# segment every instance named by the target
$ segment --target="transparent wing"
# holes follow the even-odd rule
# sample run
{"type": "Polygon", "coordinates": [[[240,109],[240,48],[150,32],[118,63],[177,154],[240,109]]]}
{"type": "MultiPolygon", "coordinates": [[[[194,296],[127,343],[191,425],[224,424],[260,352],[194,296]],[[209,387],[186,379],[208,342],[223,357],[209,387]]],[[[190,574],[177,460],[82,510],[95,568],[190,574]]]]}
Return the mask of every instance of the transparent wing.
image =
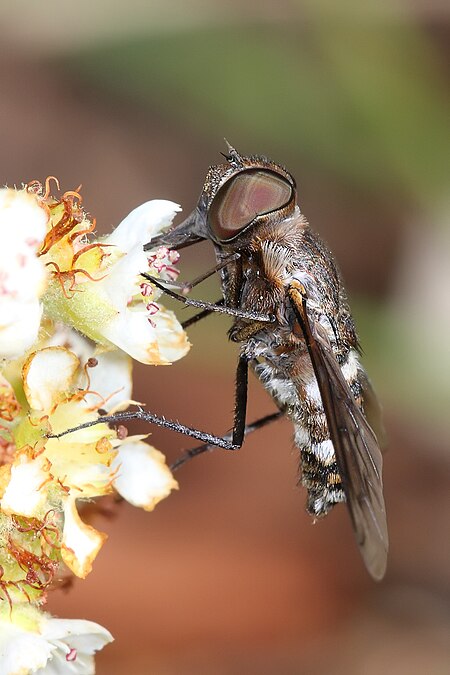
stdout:
{"type": "Polygon", "coordinates": [[[303,331],[318,384],[330,433],[354,531],[364,562],[370,574],[377,580],[382,578],[386,569],[388,545],[388,536],[384,501],[382,487],[382,455],[375,435],[355,401],[332,350],[331,345],[325,330],[315,318],[309,315],[305,298],[295,289],[289,293],[295,313],[303,331]]]}
{"type": "Polygon", "coordinates": [[[383,422],[382,409],[371,382],[367,375],[363,370],[359,374],[360,383],[362,387],[362,391],[364,414],[371,428],[375,433],[381,451],[384,455],[387,446],[386,433],[383,422]]]}

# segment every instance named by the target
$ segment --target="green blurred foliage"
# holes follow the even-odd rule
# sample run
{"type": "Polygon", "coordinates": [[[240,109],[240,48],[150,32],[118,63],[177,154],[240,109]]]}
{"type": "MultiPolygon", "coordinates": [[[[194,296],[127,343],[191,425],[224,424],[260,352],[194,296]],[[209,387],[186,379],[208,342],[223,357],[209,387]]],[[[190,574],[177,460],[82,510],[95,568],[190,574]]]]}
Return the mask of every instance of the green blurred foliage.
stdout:
{"type": "Polygon", "coordinates": [[[92,81],[158,108],[184,126],[217,139],[226,131],[232,142],[245,137],[247,145],[275,150],[282,157],[300,156],[313,165],[332,171],[356,184],[391,193],[399,190],[424,206],[443,192],[449,165],[445,141],[449,136],[448,115],[442,87],[432,52],[424,36],[409,22],[396,23],[324,20],[311,10],[308,19],[295,25],[267,24],[232,27],[209,27],[155,35],[114,44],[100,45],[70,58],[71,65],[92,81]]]}

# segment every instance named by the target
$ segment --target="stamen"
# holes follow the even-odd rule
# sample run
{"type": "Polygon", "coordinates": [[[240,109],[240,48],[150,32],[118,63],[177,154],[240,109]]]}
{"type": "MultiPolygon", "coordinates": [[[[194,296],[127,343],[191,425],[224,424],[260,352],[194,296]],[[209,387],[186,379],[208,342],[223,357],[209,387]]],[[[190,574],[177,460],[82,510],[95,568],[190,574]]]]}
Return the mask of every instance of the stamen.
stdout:
{"type": "Polygon", "coordinates": [[[75,648],[71,648],[67,654],[66,655],[66,661],[71,662],[75,661],[77,657],[77,651],[75,648]]]}
{"type": "Polygon", "coordinates": [[[170,266],[166,266],[165,269],[167,276],[173,280],[176,280],[180,273],[180,271],[179,270],[175,268],[170,266]]]}
{"type": "Polygon", "coordinates": [[[147,312],[148,311],[150,316],[152,316],[156,314],[159,310],[160,309],[158,305],[154,302],[152,302],[146,305],[147,312]]]}
{"type": "Polygon", "coordinates": [[[54,176],[48,176],[45,181],[45,192],[43,196],[44,201],[45,200],[49,197],[51,192],[50,183],[52,181],[54,181],[56,185],[58,191],[60,191],[60,184],[58,179],[54,176]]]}
{"type": "Polygon", "coordinates": [[[140,284],[140,287],[142,296],[146,297],[150,297],[153,295],[154,291],[153,287],[148,283],[144,282],[140,284]]]}
{"type": "Polygon", "coordinates": [[[70,201],[73,208],[74,205],[72,201],[77,200],[81,204],[83,200],[83,198],[79,192],[80,191],[77,191],[81,189],[81,185],[76,189],[78,190],[68,191],[63,194],[62,199],[64,201],[70,201]]]}

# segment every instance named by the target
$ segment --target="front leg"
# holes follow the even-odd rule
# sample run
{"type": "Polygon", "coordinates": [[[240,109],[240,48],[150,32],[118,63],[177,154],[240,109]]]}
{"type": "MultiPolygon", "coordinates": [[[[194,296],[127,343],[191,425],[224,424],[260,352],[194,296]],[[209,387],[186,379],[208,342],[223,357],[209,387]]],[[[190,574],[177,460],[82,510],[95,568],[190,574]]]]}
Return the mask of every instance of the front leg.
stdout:
{"type": "Polygon", "coordinates": [[[264,324],[275,322],[275,317],[271,315],[242,310],[241,309],[207,302],[194,300],[186,297],[169,289],[158,279],[146,273],[141,273],[142,276],[169,296],[181,302],[187,306],[191,306],[210,311],[224,314],[247,320],[260,322],[264,324]]]}
{"type": "Polygon", "coordinates": [[[170,280],[170,286],[179,290],[184,295],[188,293],[196,286],[213,275],[221,270],[240,257],[238,253],[231,253],[213,267],[202,273],[191,281],[187,282],[170,280]]]}
{"type": "MultiPolygon", "coordinates": [[[[184,321],[181,325],[184,330],[201,320],[212,314],[212,310],[208,309],[205,309],[200,312],[194,315],[188,319],[184,321]]],[[[221,306],[224,302],[223,297],[214,304],[217,306],[221,306]]]]}

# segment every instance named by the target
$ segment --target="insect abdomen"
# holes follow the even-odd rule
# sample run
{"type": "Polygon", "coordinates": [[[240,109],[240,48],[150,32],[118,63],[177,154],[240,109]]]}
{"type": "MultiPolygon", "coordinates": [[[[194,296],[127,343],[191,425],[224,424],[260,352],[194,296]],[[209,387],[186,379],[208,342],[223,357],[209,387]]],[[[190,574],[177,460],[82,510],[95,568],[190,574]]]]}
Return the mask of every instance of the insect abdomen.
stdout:
{"type": "MultiPolygon", "coordinates": [[[[308,491],[307,509],[310,514],[316,517],[326,515],[336,503],[345,501],[345,495],[335,455],[333,444],[330,438],[322,401],[315,378],[313,375],[310,382],[304,387],[304,396],[299,417],[294,420],[295,428],[295,442],[300,451],[301,483],[308,491]]],[[[360,389],[358,378],[359,366],[357,351],[350,349],[341,367],[344,376],[357,403],[361,406],[360,389]]]]}
{"type": "MultiPolygon", "coordinates": [[[[263,384],[294,424],[294,442],[300,453],[301,484],[307,489],[307,510],[314,518],[326,515],[336,503],[345,501],[345,495],[335,456],[333,444],[330,437],[322,401],[314,373],[306,355],[301,360],[294,358],[283,365],[273,356],[256,366],[255,371],[263,384]]],[[[356,350],[350,349],[343,361],[341,368],[344,376],[358,405],[361,405],[360,393],[361,389],[358,380],[359,364],[356,350]]]]}
{"type": "MultiPolygon", "coordinates": [[[[323,406],[312,369],[308,373],[309,382],[301,385],[292,380],[288,373],[278,370],[275,365],[266,362],[255,367],[256,373],[263,384],[279,405],[285,408],[285,414],[294,424],[294,442],[300,453],[301,484],[307,489],[307,512],[316,517],[325,515],[335,503],[346,501],[335,459],[333,444],[330,439],[323,406]]],[[[304,372],[301,379],[304,380],[304,372]]]]}
{"type": "Polygon", "coordinates": [[[330,439],[319,444],[309,444],[309,448],[300,448],[301,478],[302,485],[306,488],[308,493],[307,502],[307,511],[312,515],[316,517],[326,515],[333,506],[337,503],[345,501],[345,495],[342,487],[342,483],[338,468],[334,456],[334,449],[332,452],[332,460],[324,460],[322,449],[327,444],[331,444],[330,439]]]}
{"type": "Polygon", "coordinates": [[[336,503],[346,501],[332,443],[330,439],[321,401],[308,399],[304,401],[305,405],[299,417],[303,418],[301,423],[295,423],[294,441],[300,452],[301,483],[307,490],[307,512],[316,517],[325,516],[336,503]]]}

